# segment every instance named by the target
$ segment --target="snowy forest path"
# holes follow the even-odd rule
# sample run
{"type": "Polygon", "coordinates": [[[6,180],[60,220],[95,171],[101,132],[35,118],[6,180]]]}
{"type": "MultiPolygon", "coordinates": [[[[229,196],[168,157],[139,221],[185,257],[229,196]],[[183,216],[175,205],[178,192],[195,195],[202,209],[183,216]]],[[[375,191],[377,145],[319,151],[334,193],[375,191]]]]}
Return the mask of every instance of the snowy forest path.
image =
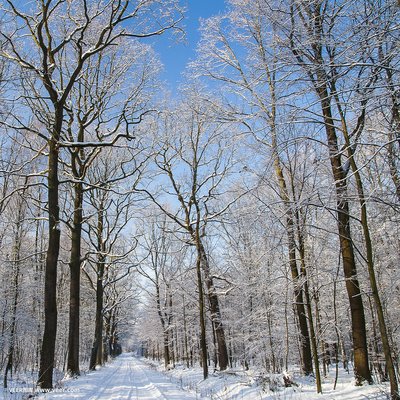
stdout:
{"type": "Polygon", "coordinates": [[[176,385],[170,382],[166,376],[159,372],[151,369],[148,365],[128,353],[122,355],[117,358],[110,364],[99,370],[80,377],[79,379],[67,382],[62,391],[49,393],[38,397],[43,400],[58,399],[112,400],[116,399],[137,400],[146,400],[150,399],[167,400],[191,400],[196,398],[196,395],[182,390],[176,385]]]}

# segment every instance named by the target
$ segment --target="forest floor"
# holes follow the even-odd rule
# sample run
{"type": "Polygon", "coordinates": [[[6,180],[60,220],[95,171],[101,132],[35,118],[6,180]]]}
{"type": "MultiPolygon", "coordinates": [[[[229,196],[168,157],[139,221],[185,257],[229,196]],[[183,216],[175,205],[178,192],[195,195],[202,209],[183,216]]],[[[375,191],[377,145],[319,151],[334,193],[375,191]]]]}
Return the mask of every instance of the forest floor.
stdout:
{"type": "Polygon", "coordinates": [[[268,374],[253,370],[245,371],[241,368],[228,369],[227,371],[210,373],[208,380],[202,380],[202,368],[186,368],[182,365],[178,365],[166,372],[162,362],[144,360],[149,367],[157,370],[168,376],[172,382],[187,390],[194,391],[198,399],[223,400],[386,400],[390,399],[388,384],[377,384],[358,387],[354,385],[353,371],[347,372],[343,369],[339,369],[338,380],[334,391],[335,369],[333,365],[323,382],[323,394],[316,394],[315,378],[301,376],[295,369],[289,374],[294,385],[285,389],[282,374],[268,374]]]}
{"type": "MultiPolygon", "coordinates": [[[[253,371],[247,371],[232,369],[222,373],[218,372],[212,373],[207,380],[202,380],[202,372],[200,368],[184,368],[181,364],[166,372],[161,363],[156,363],[134,357],[130,352],[121,355],[112,362],[94,372],[84,373],[77,379],[69,379],[59,382],[54,392],[45,394],[36,394],[35,399],[46,400],[58,399],[67,400],[73,399],[90,400],[114,400],[118,399],[135,400],[187,400],[198,399],[221,400],[355,400],[383,400],[388,399],[388,385],[368,385],[361,387],[354,386],[351,374],[341,371],[336,389],[333,391],[334,370],[324,381],[322,395],[315,393],[315,383],[311,380],[293,375],[294,386],[284,389],[281,375],[261,375],[253,371]]],[[[33,398],[32,393],[28,393],[29,387],[10,385],[10,389],[3,389],[0,393],[0,399],[24,399],[33,398]]]]}

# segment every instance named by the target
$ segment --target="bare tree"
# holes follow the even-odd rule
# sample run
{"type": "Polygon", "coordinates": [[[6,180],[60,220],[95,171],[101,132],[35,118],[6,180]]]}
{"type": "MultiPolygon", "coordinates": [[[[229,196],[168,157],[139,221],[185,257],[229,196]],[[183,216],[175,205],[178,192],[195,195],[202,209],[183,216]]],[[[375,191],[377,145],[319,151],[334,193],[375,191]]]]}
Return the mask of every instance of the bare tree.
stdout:
{"type": "Polygon", "coordinates": [[[208,224],[223,213],[230,205],[229,201],[224,205],[218,205],[216,200],[224,194],[224,181],[228,181],[234,165],[234,143],[228,145],[228,137],[224,134],[226,127],[219,123],[213,123],[205,105],[197,104],[195,97],[188,97],[189,111],[180,110],[165,115],[161,121],[159,131],[162,138],[156,145],[156,153],[154,160],[158,171],[168,179],[168,186],[160,187],[165,197],[162,201],[157,198],[157,186],[151,190],[143,189],[168,217],[172,219],[189,237],[189,243],[196,247],[197,258],[196,262],[197,280],[199,295],[199,305],[203,374],[206,379],[208,374],[207,363],[203,290],[203,274],[209,303],[212,321],[215,327],[216,338],[218,347],[218,361],[221,371],[228,367],[228,355],[224,328],[221,315],[220,304],[204,240],[208,224]],[[178,211],[170,211],[163,205],[171,195],[178,203],[178,211]]]}

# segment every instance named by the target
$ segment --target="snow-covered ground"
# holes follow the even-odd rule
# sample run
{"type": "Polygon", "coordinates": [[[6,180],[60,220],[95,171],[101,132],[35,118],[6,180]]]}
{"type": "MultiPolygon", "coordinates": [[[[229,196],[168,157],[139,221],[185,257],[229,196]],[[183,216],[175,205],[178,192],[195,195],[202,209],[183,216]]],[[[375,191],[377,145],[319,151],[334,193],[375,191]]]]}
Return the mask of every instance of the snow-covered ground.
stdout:
{"type": "MultiPolygon", "coordinates": [[[[281,375],[270,377],[257,375],[254,371],[230,370],[223,372],[212,373],[207,380],[202,380],[202,372],[200,368],[187,369],[180,365],[166,372],[160,363],[155,363],[136,358],[131,353],[125,353],[106,366],[96,371],[84,374],[77,379],[72,379],[60,382],[55,392],[44,394],[38,394],[35,398],[43,400],[61,399],[104,400],[115,400],[119,399],[134,400],[184,400],[199,399],[222,400],[354,400],[383,400],[388,399],[388,385],[368,385],[361,387],[354,387],[351,373],[340,372],[337,388],[333,392],[333,380],[334,370],[324,381],[322,395],[315,393],[315,385],[311,378],[307,380],[301,377],[294,377],[296,386],[284,389],[281,375]]],[[[26,399],[32,396],[32,392],[28,393],[28,386],[10,386],[11,390],[3,390],[0,394],[0,399],[26,399]]]]}
{"type": "MultiPolygon", "coordinates": [[[[196,399],[196,395],[183,390],[169,380],[166,376],[159,372],[152,369],[147,365],[138,359],[127,353],[120,356],[111,363],[97,371],[91,372],[83,375],[77,379],[68,380],[62,383],[53,393],[41,394],[35,398],[43,400],[57,399],[68,400],[72,399],[91,400],[115,400],[119,399],[134,400],[147,400],[151,399],[170,400],[191,400],[196,399]]],[[[3,395],[4,399],[28,398],[29,394],[20,392],[25,389],[20,387],[17,392],[12,394],[8,391],[3,391],[3,395]]]]}
{"type": "Polygon", "coordinates": [[[355,387],[352,372],[348,373],[340,369],[336,390],[333,391],[335,371],[332,367],[329,374],[324,380],[322,395],[316,393],[315,381],[311,378],[296,376],[292,378],[295,385],[289,388],[284,387],[282,375],[263,375],[254,371],[245,371],[241,369],[229,370],[225,372],[211,373],[207,380],[202,380],[202,370],[198,368],[185,368],[181,365],[166,371],[161,363],[145,361],[150,367],[162,372],[169,377],[171,381],[188,390],[195,391],[197,398],[217,400],[342,400],[389,400],[389,386],[378,384],[355,387]]]}

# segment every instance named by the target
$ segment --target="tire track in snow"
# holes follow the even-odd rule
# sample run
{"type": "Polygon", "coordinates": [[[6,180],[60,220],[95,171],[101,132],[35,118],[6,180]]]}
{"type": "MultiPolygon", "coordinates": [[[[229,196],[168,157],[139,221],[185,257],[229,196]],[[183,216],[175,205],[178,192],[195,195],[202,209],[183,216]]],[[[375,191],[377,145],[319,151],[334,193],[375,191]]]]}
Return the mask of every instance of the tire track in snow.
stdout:
{"type": "Polygon", "coordinates": [[[176,385],[170,382],[166,376],[159,372],[151,370],[149,366],[129,354],[123,354],[106,367],[75,380],[66,382],[65,387],[67,390],[62,393],[51,393],[39,398],[47,400],[55,399],[70,400],[123,400],[192,400],[197,399],[195,395],[181,389],[176,385]],[[73,392],[66,391],[73,388],[73,392]]]}
{"type": "Polygon", "coordinates": [[[129,364],[130,373],[132,386],[132,390],[135,389],[135,397],[128,397],[129,400],[147,399],[168,400],[164,393],[150,380],[145,371],[146,365],[135,359],[135,365],[129,364]]]}
{"type": "MultiPolygon", "coordinates": [[[[109,372],[108,377],[106,374],[106,380],[102,382],[102,388],[100,388],[96,394],[88,398],[88,400],[100,400],[103,398],[102,396],[107,389],[111,386],[112,388],[112,384],[115,379],[116,374],[118,373],[121,368],[121,366],[119,366],[115,368],[112,368],[110,374],[109,372]]],[[[97,371],[100,373],[104,371],[104,372],[109,368],[107,367],[102,371],[97,371]]]]}

